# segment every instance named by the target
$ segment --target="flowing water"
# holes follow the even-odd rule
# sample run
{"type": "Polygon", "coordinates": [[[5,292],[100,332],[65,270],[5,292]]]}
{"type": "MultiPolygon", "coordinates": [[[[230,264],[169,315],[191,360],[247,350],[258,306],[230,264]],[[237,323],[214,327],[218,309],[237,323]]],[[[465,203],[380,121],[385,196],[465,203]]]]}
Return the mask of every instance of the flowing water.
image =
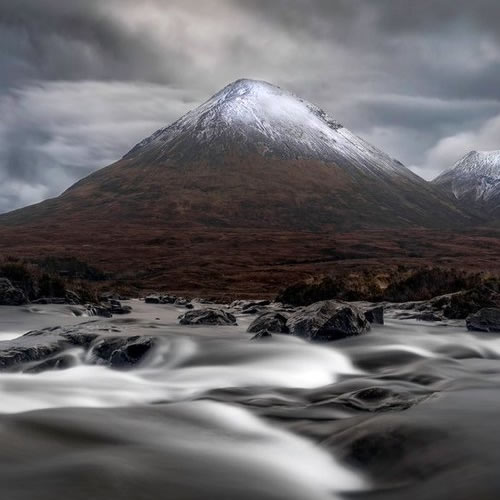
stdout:
{"type": "MultiPolygon", "coordinates": [[[[441,499],[498,498],[500,483],[495,470],[500,462],[500,439],[496,424],[500,416],[500,339],[491,334],[473,335],[460,323],[441,325],[389,319],[385,326],[375,326],[368,335],[319,346],[281,334],[256,343],[245,331],[252,317],[239,316],[237,327],[188,327],[177,325],[178,308],[132,302],[134,313],[123,319],[102,320],[105,324],[124,325],[136,334],[160,336],[160,344],[142,365],[125,372],[91,364],[83,350],[72,349],[70,353],[77,361],[75,368],[37,373],[0,373],[0,491],[4,500],[55,499],[70,497],[74,499],[253,499],[418,498],[441,499]]],[[[40,306],[36,308],[0,308],[0,340],[7,340],[36,328],[90,321],[68,306],[40,306]]]]}

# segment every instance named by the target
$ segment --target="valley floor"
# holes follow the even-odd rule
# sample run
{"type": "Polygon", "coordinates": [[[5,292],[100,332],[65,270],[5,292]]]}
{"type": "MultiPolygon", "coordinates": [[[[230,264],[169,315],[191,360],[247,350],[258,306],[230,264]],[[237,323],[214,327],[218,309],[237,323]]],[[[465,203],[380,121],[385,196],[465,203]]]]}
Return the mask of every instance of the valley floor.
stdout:
{"type": "Polygon", "coordinates": [[[0,256],[40,260],[47,256],[66,257],[72,256],[109,274],[109,283],[113,289],[150,290],[164,290],[180,296],[203,297],[226,301],[238,298],[273,298],[287,286],[300,280],[330,275],[368,271],[390,276],[401,266],[417,268],[424,266],[441,266],[476,272],[500,274],[500,232],[488,229],[459,233],[411,229],[403,230],[361,230],[348,233],[329,233],[257,231],[253,230],[227,231],[216,228],[212,231],[143,225],[129,227],[121,225],[119,229],[75,222],[74,226],[61,231],[53,228],[11,228],[0,225],[0,256]]]}

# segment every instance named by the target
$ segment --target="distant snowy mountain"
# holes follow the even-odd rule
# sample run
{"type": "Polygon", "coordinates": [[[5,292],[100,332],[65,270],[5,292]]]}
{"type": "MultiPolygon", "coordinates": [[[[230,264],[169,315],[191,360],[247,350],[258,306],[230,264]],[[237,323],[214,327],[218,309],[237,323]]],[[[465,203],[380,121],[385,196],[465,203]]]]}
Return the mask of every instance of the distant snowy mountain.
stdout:
{"type": "Polygon", "coordinates": [[[0,217],[0,224],[49,224],[54,220],[61,227],[73,228],[78,223],[97,220],[105,224],[138,224],[142,227],[164,226],[204,230],[231,230],[328,231],[347,231],[363,228],[433,227],[446,228],[470,223],[470,218],[434,186],[420,178],[400,163],[352,133],[317,107],[277,87],[262,81],[238,80],[223,89],[202,105],[138,144],[118,162],[93,174],[77,183],[56,199],[0,217]]]}
{"type": "Polygon", "coordinates": [[[472,151],[459,161],[450,169],[443,173],[434,180],[433,184],[451,194],[465,206],[474,207],[486,213],[500,215],[500,150],[496,151],[472,151]]]}

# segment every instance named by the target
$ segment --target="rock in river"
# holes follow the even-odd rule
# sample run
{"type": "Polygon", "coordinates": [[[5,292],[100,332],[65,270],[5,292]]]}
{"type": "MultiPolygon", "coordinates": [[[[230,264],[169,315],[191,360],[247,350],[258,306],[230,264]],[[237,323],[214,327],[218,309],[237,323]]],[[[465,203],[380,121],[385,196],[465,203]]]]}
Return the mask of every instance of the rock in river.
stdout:
{"type": "Polygon", "coordinates": [[[467,317],[466,322],[467,327],[470,331],[493,332],[500,332],[500,308],[484,308],[477,312],[467,317]]]}
{"type": "Polygon", "coordinates": [[[358,308],[347,303],[332,300],[315,303],[298,311],[289,318],[287,325],[291,334],[308,340],[324,342],[337,340],[348,337],[364,334],[370,330],[370,324],[363,313],[358,308]]]}
{"type": "Polygon", "coordinates": [[[257,333],[266,330],[273,333],[289,333],[289,329],[286,325],[289,317],[289,315],[278,312],[267,312],[257,317],[248,327],[247,332],[252,333],[257,333]]]}
{"type": "Polygon", "coordinates": [[[233,325],[237,324],[235,316],[221,309],[211,308],[207,308],[205,309],[191,310],[180,316],[179,319],[180,324],[185,325],[221,325],[219,326],[233,325]]]}
{"type": "Polygon", "coordinates": [[[370,323],[375,324],[384,325],[384,307],[382,306],[374,306],[376,307],[369,308],[363,311],[366,318],[370,323]]]}

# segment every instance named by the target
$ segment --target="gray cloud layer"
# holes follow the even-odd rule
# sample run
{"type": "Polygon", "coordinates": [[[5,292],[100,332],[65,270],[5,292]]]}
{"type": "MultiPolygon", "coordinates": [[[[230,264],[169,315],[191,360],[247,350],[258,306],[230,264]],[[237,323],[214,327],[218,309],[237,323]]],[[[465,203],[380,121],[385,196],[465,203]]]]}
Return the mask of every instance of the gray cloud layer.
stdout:
{"type": "Polygon", "coordinates": [[[500,33],[498,26],[500,3],[496,0],[376,0],[150,0],[0,0],[0,211],[12,209],[59,193],[79,178],[123,155],[133,144],[202,101],[230,81],[242,77],[261,78],[287,88],[321,106],[354,131],[406,163],[418,173],[429,179],[471,149],[500,149],[500,33]]]}

